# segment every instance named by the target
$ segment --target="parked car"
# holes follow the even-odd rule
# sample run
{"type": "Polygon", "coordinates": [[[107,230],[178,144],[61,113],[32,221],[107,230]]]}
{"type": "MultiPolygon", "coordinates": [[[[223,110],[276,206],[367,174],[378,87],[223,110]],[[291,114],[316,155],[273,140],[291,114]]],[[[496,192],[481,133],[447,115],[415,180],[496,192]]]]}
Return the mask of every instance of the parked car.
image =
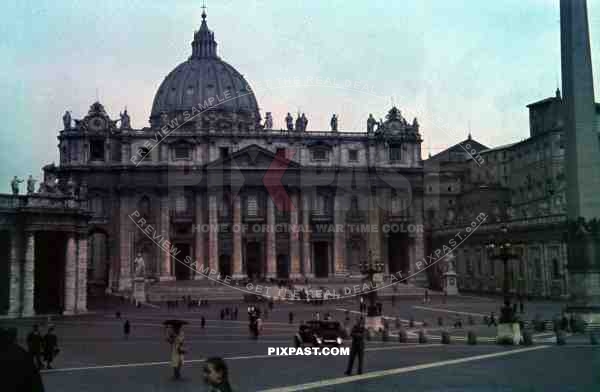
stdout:
{"type": "Polygon", "coordinates": [[[300,325],[298,332],[294,337],[294,343],[296,348],[308,345],[317,347],[324,346],[338,346],[342,345],[344,337],[344,331],[341,325],[338,321],[329,320],[325,321],[313,320],[300,325]]]}

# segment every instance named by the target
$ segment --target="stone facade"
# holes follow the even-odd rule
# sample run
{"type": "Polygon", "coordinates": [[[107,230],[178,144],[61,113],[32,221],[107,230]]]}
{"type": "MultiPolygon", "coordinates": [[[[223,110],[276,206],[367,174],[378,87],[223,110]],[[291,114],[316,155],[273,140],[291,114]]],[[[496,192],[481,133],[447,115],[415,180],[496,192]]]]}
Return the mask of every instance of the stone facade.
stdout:
{"type": "Polygon", "coordinates": [[[311,131],[299,120],[300,129],[272,129],[272,123],[262,124],[256,100],[250,86],[236,70],[217,56],[214,35],[208,28],[204,14],[201,28],[195,33],[191,57],[167,76],[157,91],[150,117],[150,127],[132,130],[128,115],[121,113],[121,120],[113,120],[99,102],[93,103],[87,115],[59,132],[60,166],[45,166],[45,173],[62,179],[71,178],[77,186],[85,186],[92,214],[89,244],[80,243],[90,256],[90,287],[107,287],[122,291],[131,290],[132,260],[138,252],[144,256],[147,277],[159,280],[203,279],[197,268],[209,268],[235,279],[288,278],[292,279],[360,276],[359,267],[371,248],[389,272],[415,271],[414,264],[423,252],[423,164],[421,158],[421,137],[417,120],[407,121],[396,107],[390,109],[384,120],[363,130],[347,131],[311,131]],[[197,262],[196,271],[184,264],[185,258],[197,262]],[[394,223],[399,229],[391,234],[384,229],[394,223]]]}
{"type": "MultiPolygon", "coordinates": [[[[494,236],[494,232],[504,223],[508,228],[508,235],[520,258],[509,261],[511,281],[510,289],[513,293],[545,297],[567,297],[569,293],[569,273],[567,266],[566,232],[567,228],[566,193],[567,189],[563,101],[558,89],[554,96],[529,105],[530,119],[530,137],[519,142],[489,149],[470,138],[425,161],[425,199],[427,206],[425,211],[431,250],[435,250],[444,244],[457,232],[471,223],[482,212],[489,217],[456,251],[459,289],[477,292],[502,292],[502,262],[489,260],[485,246],[494,236]],[[476,147],[467,154],[464,147],[468,144],[476,147]],[[459,153],[453,160],[451,151],[459,153]]],[[[442,272],[437,269],[437,280],[442,272]]]]}

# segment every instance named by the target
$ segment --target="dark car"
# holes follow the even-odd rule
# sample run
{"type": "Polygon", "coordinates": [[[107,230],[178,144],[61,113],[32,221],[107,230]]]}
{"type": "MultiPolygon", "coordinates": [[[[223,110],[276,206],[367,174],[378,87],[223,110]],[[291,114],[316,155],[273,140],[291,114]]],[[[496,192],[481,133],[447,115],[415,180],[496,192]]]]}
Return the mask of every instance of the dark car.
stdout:
{"type": "Polygon", "coordinates": [[[330,320],[322,321],[313,320],[301,325],[298,332],[294,337],[295,347],[300,347],[306,345],[310,345],[318,347],[323,346],[340,346],[343,342],[344,332],[339,322],[330,320]]]}

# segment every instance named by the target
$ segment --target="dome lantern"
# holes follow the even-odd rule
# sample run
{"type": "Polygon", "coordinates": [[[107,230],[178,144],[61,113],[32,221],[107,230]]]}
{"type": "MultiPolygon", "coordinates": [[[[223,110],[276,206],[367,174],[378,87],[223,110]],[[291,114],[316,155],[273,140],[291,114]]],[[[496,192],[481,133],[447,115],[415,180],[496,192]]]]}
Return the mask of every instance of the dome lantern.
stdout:
{"type": "Polygon", "coordinates": [[[194,39],[192,43],[192,54],[191,58],[199,59],[204,58],[217,57],[217,44],[214,38],[214,33],[208,29],[205,10],[203,10],[202,15],[202,22],[199,30],[195,32],[194,39]]]}

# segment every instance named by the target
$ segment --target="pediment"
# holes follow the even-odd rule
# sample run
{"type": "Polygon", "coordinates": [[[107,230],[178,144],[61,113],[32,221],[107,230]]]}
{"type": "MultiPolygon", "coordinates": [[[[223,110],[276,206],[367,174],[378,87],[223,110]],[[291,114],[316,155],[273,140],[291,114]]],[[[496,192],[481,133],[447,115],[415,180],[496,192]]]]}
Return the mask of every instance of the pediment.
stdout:
{"type": "Polygon", "coordinates": [[[265,170],[271,167],[273,161],[277,162],[277,168],[285,169],[290,168],[299,168],[302,166],[296,162],[288,160],[266,149],[255,144],[238,151],[225,158],[219,159],[208,164],[206,168],[211,169],[229,167],[233,164],[241,169],[245,168],[248,169],[265,170]]]}

